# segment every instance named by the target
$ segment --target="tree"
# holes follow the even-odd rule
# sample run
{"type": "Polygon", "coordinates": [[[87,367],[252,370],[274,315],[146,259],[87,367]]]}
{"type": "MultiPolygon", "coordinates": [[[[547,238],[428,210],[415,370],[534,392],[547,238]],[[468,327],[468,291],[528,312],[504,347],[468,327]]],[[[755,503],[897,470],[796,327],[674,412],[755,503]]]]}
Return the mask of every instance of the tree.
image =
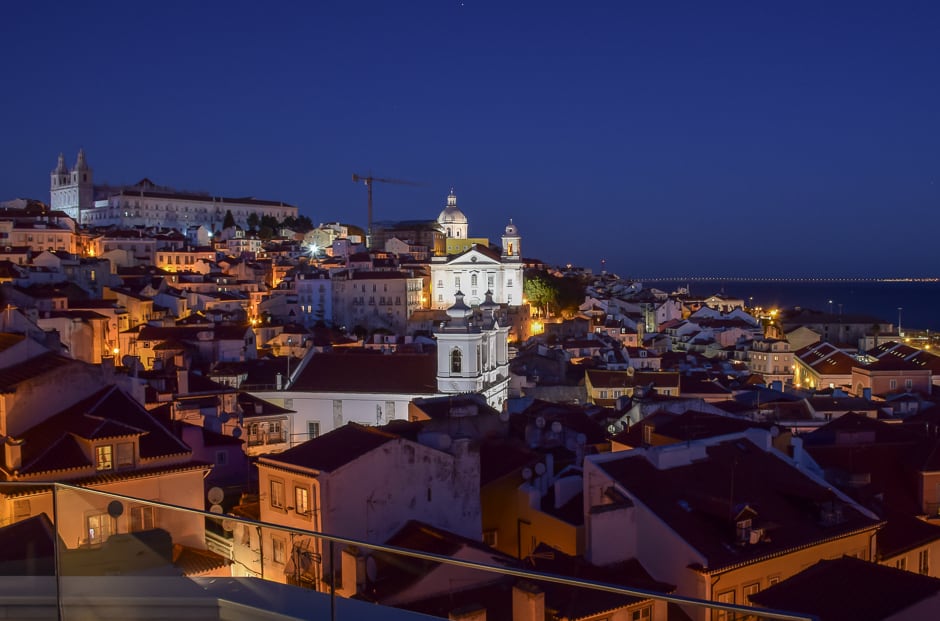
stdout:
{"type": "Polygon", "coordinates": [[[547,315],[551,305],[557,301],[557,289],[551,280],[549,275],[542,273],[536,273],[526,277],[524,284],[524,294],[528,301],[537,307],[542,309],[544,314],[547,315]]]}
{"type": "Polygon", "coordinates": [[[259,237],[263,239],[269,239],[273,237],[279,227],[277,219],[272,216],[265,215],[260,218],[260,224],[259,237]]]}
{"type": "Polygon", "coordinates": [[[247,219],[247,224],[251,230],[255,230],[258,228],[260,219],[256,212],[252,212],[247,219]]]}
{"type": "Polygon", "coordinates": [[[227,210],[223,222],[223,229],[234,228],[236,224],[234,217],[231,210],[227,210]]]}

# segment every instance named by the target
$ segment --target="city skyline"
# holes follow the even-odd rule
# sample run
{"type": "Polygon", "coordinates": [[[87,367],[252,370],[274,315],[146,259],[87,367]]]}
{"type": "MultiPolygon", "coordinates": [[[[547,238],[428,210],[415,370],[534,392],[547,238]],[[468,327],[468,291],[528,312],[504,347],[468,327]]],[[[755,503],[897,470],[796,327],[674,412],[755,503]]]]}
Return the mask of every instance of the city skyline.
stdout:
{"type": "Polygon", "coordinates": [[[82,146],[99,182],[132,183],[143,177],[174,187],[287,201],[315,220],[366,224],[366,190],[352,183],[351,173],[406,179],[422,186],[375,186],[375,220],[436,218],[452,186],[470,222],[470,234],[496,240],[510,217],[521,228],[524,256],[614,271],[625,275],[760,275],[931,276],[939,272],[930,251],[940,192],[937,182],[940,87],[930,77],[938,56],[939,9],[929,4],[836,7],[797,2],[774,8],[749,4],[579,7],[548,3],[515,5],[469,1],[412,3],[394,9],[381,3],[259,6],[247,3],[134,7],[99,2],[68,14],[25,3],[0,7],[0,34],[16,50],[1,61],[6,84],[0,200],[27,197],[48,201],[48,175],[61,151],[70,166],[82,146]]]}

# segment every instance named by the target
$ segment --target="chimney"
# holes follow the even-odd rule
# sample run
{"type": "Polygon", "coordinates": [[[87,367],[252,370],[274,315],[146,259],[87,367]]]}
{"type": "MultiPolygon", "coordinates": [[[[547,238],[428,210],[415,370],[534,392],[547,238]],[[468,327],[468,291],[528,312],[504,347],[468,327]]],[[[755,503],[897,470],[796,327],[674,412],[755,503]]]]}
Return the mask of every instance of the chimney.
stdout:
{"type": "Polygon", "coordinates": [[[22,466],[21,448],[23,441],[9,436],[3,439],[4,449],[4,461],[7,471],[16,473],[22,466]]]}
{"type": "Polygon", "coordinates": [[[185,395],[189,394],[188,377],[188,369],[177,367],[176,371],[177,379],[177,395],[185,395]]]}
{"type": "Polygon", "coordinates": [[[512,621],[544,621],[545,617],[545,598],[544,593],[536,584],[529,582],[521,581],[513,586],[512,593],[512,621]]]}
{"type": "Polygon", "coordinates": [[[338,595],[348,598],[356,595],[364,584],[365,576],[365,558],[356,546],[346,546],[341,553],[341,584],[336,591],[338,595]]]}

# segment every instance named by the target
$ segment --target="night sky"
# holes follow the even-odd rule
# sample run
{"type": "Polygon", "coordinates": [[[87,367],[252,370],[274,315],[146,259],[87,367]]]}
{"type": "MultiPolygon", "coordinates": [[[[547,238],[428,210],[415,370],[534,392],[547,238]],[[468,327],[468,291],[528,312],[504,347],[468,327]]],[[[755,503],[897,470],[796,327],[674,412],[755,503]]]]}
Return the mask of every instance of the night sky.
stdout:
{"type": "Polygon", "coordinates": [[[375,186],[375,219],[436,218],[453,186],[475,236],[497,238],[510,217],[521,228],[524,256],[600,269],[601,262],[622,275],[936,275],[940,191],[940,7],[937,2],[716,1],[595,3],[419,0],[362,2],[91,2],[66,4],[10,0],[0,3],[0,200],[26,196],[48,201],[49,174],[62,151],[70,167],[82,146],[99,182],[130,183],[144,177],[174,187],[292,202],[317,223],[336,220],[366,225],[366,190],[350,181],[353,172],[422,182],[423,186],[375,186]]]}

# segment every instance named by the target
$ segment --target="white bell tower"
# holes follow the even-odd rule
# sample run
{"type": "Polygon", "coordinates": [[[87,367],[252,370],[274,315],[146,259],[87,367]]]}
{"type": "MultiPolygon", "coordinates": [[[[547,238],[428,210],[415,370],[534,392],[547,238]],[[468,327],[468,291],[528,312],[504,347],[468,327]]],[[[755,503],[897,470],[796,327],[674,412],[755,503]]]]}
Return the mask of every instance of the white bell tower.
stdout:
{"type": "Polygon", "coordinates": [[[509,374],[508,369],[508,325],[501,327],[495,315],[499,305],[493,302],[492,296],[488,291],[485,302],[481,306],[482,316],[475,319],[473,311],[464,301],[464,293],[457,291],[455,304],[446,310],[449,320],[436,331],[438,364],[437,377],[438,391],[445,394],[480,393],[486,398],[488,404],[500,410],[508,397],[509,374]]]}

